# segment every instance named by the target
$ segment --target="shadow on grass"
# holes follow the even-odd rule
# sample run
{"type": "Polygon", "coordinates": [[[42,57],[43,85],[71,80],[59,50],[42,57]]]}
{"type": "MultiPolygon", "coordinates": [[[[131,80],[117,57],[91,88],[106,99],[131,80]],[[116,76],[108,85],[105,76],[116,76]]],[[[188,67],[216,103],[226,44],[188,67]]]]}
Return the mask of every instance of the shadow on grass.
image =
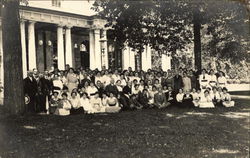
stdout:
{"type": "Polygon", "coordinates": [[[0,122],[0,156],[3,157],[96,157],[105,157],[109,158],[118,157],[173,157],[178,158],[195,157],[199,158],[204,157],[217,157],[221,158],[228,157],[247,157],[249,152],[249,117],[250,107],[247,100],[237,100],[236,107],[232,108],[198,109],[190,109],[171,107],[163,110],[153,109],[149,109],[138,111],[127,111],[116,114],[111,114],[103,115],[97,114],[91,115],[61,116],[45,115],[47,116],[34,115],[1,117],[0,122]]]}

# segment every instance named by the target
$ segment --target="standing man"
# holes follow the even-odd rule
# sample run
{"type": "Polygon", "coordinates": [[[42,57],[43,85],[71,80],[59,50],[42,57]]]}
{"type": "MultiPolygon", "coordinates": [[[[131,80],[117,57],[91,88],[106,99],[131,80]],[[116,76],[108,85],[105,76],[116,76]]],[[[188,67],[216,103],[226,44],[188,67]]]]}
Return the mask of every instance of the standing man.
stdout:
{"type": "Polygon", "coordinates": [[[173,84],[174,89],[173,89],[175,94],[177,94],[180,88],[181,89],[183,86],[183,82],[182,77],[179,73],[179,71],[176,71],[176,74],[173,79],[174,86],[173,84]]]}
{"type": "Polygon", "coordinates": [[[43,74],[41,73],[40,72],[37,82],[38,91],[37,95],[38,94],[36,99],[37,103],[36,101],[37,107],[37,112],[47,113],[46,112],[46,98],[49,94],[50,92],[48,83],[46,79],[45,79],[43,74]]]}
{"type": "Polygon", "coordinates": [[[31,113],[35,113],[36,111],[35,103],[37,92],[37,83],[33,76],[33,72],[29,71],[26,78],[24,80],[24,91],[25,99],[25,103],[27,106],[26,108],[27,112],[31,113]]]}

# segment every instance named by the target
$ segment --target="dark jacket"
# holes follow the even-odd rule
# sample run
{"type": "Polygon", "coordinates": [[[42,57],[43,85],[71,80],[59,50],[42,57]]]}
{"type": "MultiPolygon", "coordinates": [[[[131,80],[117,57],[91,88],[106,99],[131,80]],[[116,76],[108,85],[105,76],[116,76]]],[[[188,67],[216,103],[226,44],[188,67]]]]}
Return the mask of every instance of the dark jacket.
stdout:
{"type": "Polygon", "coordinates": [[[178,93],[179,89],[183,88],[183,84],[182,77],[180,75],[176,75],[175,77],[174,75],[173,82],[174,80],[174,85],[173,90],[176,92],[174,93],[178,93]]]}
{"type": "Polygon", "coordinates": [[[112,92],[115,96],[117,96],[119,91],[118,90],[116,85],[112,85],[110,84],[106,86],[105,90],[108,94],[112,92]]]}
{"type": "Polygon", "coordinates": [[[26,94],[30,96],[35,96],[37,94],[38,90],[38,88],[36,80],[32,77],[31,78],[31,79],[28,77],[27,76],[24,80],[24,94],[26,94]]]}

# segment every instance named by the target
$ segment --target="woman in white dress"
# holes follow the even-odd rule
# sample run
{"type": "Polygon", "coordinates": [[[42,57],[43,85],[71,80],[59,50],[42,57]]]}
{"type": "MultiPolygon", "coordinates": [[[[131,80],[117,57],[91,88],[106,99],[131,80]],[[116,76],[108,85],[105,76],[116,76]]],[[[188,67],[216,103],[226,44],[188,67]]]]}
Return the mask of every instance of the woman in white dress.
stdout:
{"type": "Polygon", "coordinates": [[[210,77],[209,85],[211,88],[216,87],[218,83],[217,76],[215,74],[213,69],[211,69],[209,73],[210,77]]]}
{"type": "Polygon", "coordinates": [[[71,98],[69,100],[72,106],[72,109],[70,110],[70,114],[74,115],[75,114],[83,114],[84,112],[84,110],[81,104],[80,99],[77,95],[77,92],[72,92],[71,94],[71,98]]]}
{"type": "Polygon", "coordinates": [[[178,106],[182,106],[181,105],[183,101],[184,93],[183,94],[183,89],[179,89],[179,93],[176,95],[176,99],[178,106]]]}
{"type": "Polygon", "coordinates": [[[219,106],[221,103],[221,96],[216,87],[213,87],[211,93],[210,91],[210,96],[214,104],[214,105],[219,106]]]}
{"type": "Polygon", "coordinates": [[[74,73],[74,69],[72,68],[70,68],[66,78],[67,80],[67,86],[69,90],[69,93],[71,93],[73,89],[74,89],[78,87],[78,78],[76,74],[74,73]]]}
{"type": "Polygon", "coordinates": [[[101,99],[99,96],[99,94],[100,93],[96,92],[93,97],[90,98],[90,103],[92,107],[93,111],[93,113],[101,113],[105,112],[105,107],[103,107],[101,99]]]}
{"type": "Polygon", "coordinates": [[[152,105],[154,104],[155,98],[154,97],[156,93],[157,95],[158,91],[156,86],[152,86],[152,90],[148,90],[148,92],[149,98],[148,96],[149,100],[149,104],[152,105]]]}
{"type": "Polygon", "coordinates": [[[59,93],[60,96],[61,94],[61,92],[63,88],[63,83],[60,79],[58,75],[59,74],[55,74],[53,79],[52,82],[53,86],[53,90],[59,93]]]}
{"type": "Polygon", "coordinates": [[[199,103],[201,97],[200,96],[201,90],[200,89],[196,91],[196,89],[194,88],[192,88],[192,92],[190,94],[192,95],[193,99],[193,103],[195,107],[198,107],[198,103],[199,103]]]}
{"type": "Polygon", "coordinates": [[[202,95],[200,100],[199,103],[199,107],[202,108],[214,108],[215,107],[213,103],[212,98],[211,98],[208,90],[205,90],[204,93],[204,95],[202,95]]]}
{"type": "Polygon", "coordinates": [[[96,93],[97,91],[98,93],[98,90],[95,86],[93,82],[90,82],[90,86],[87,87],[86,91],[88,94],[88,96],[90,96],[91,99],[96,93]]]}
{"type": "Polygon", "coordinates": [[[116,113],[120,111],[121,109],[121,107],[119,107],[118,99],[116,98],[112,92],[108,95],[110,95],[108,99],[107,98],[107,102],[108,106],[106,108],[106,112],[111,113],[116,113]]]}
{"type": "Polygon", "coordinates": [[[67,97],[69,96],[65,93],[63,93],[62,96],[62,98],[59,105],[61,106],[58,106],[55,112],[55,115],[58,115],[65,116],[70,114],[70,110],[72,106],[70,102],[67,97]]]}
{"type": "Polygon", "coordinates": [[[209,86],[210,78],[210,77],[207,73],[205,68],[204,70],[203,68],[202,73],[199,77],[199,82],[201,90],[203,91],[209,86]]]}
{"type": "Polygon", "coordinates": [[[182,76],[183,84],[183,90],[184,92],[192,90],[191,89],[191,79],[188,77],[186,72],[183,72],[183,78],[182,76]]]}
{"type": "Polygon", "coordinates": [[[82,92],[82,97],[80,99],[80,103],[84,110],[84,112],[89,113],[93,113],[93,109],[90,103],[90,101],[88,97],[88,94],[84,92],[83,94],[82,92]]]}
{"type": "Polygon", "coordinates": [[[229,93],[228,92],[227,88],[224,87],[223,89],[223,93],[221,97],[222,103],[223,106],[228,107],[233,107],[235,103],[235,102],[231,100],[231,97],[229,93]]]}
{"type": "Polygon", "coordinates": [[[102,96],[102,100],[101,98],[102,105],[103,107],[107,107],[108,106],[107,99],[108,101],[108,97],[106,93],[103,93],[102,96]]]}
{"type": "Polygon", "coordinates": [[[225,77],[223,72],[221,71],[219,72],[218,83],[218,87],[219,87],[223,88],[227,86],[227,81],[226,77],[225,77]]]}

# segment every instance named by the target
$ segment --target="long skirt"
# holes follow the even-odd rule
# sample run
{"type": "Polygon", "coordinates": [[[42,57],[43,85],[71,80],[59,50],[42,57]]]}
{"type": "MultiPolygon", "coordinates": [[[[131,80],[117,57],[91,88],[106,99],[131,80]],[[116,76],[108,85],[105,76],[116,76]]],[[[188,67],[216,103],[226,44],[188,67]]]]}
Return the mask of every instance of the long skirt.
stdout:
{"type": "Polygon", "coordinates": [[[72,108],[70,111],[70,113],[71,115],[84,114],[84,110],[83,107],[81,107],[77,109],[72,108]]]}
{"type": "Polygon", "coordinates": [[[233,107],[235,103],[234,101],[223,101],[222,104],[223,106],[228,107],[233,107]]]}
{"type": "Polygon", "coordinates": [[[105,112],[110,113],[116,113],[120,111],[121,109],[121,107],[117,106],[107,106],[105,110],[105,112]]]}
{"type": "Polygon", "coordinates": [[[214,108],[215,107],[213,103],[214,102],[200,102],[199,105],[200,108],[214,108]]]}
{"type": "Polygon", "coordinates": [[[57,115],[65,116],[70,114],[70,110],[61,108],[57,108],[54,114],[57,115]]]}

